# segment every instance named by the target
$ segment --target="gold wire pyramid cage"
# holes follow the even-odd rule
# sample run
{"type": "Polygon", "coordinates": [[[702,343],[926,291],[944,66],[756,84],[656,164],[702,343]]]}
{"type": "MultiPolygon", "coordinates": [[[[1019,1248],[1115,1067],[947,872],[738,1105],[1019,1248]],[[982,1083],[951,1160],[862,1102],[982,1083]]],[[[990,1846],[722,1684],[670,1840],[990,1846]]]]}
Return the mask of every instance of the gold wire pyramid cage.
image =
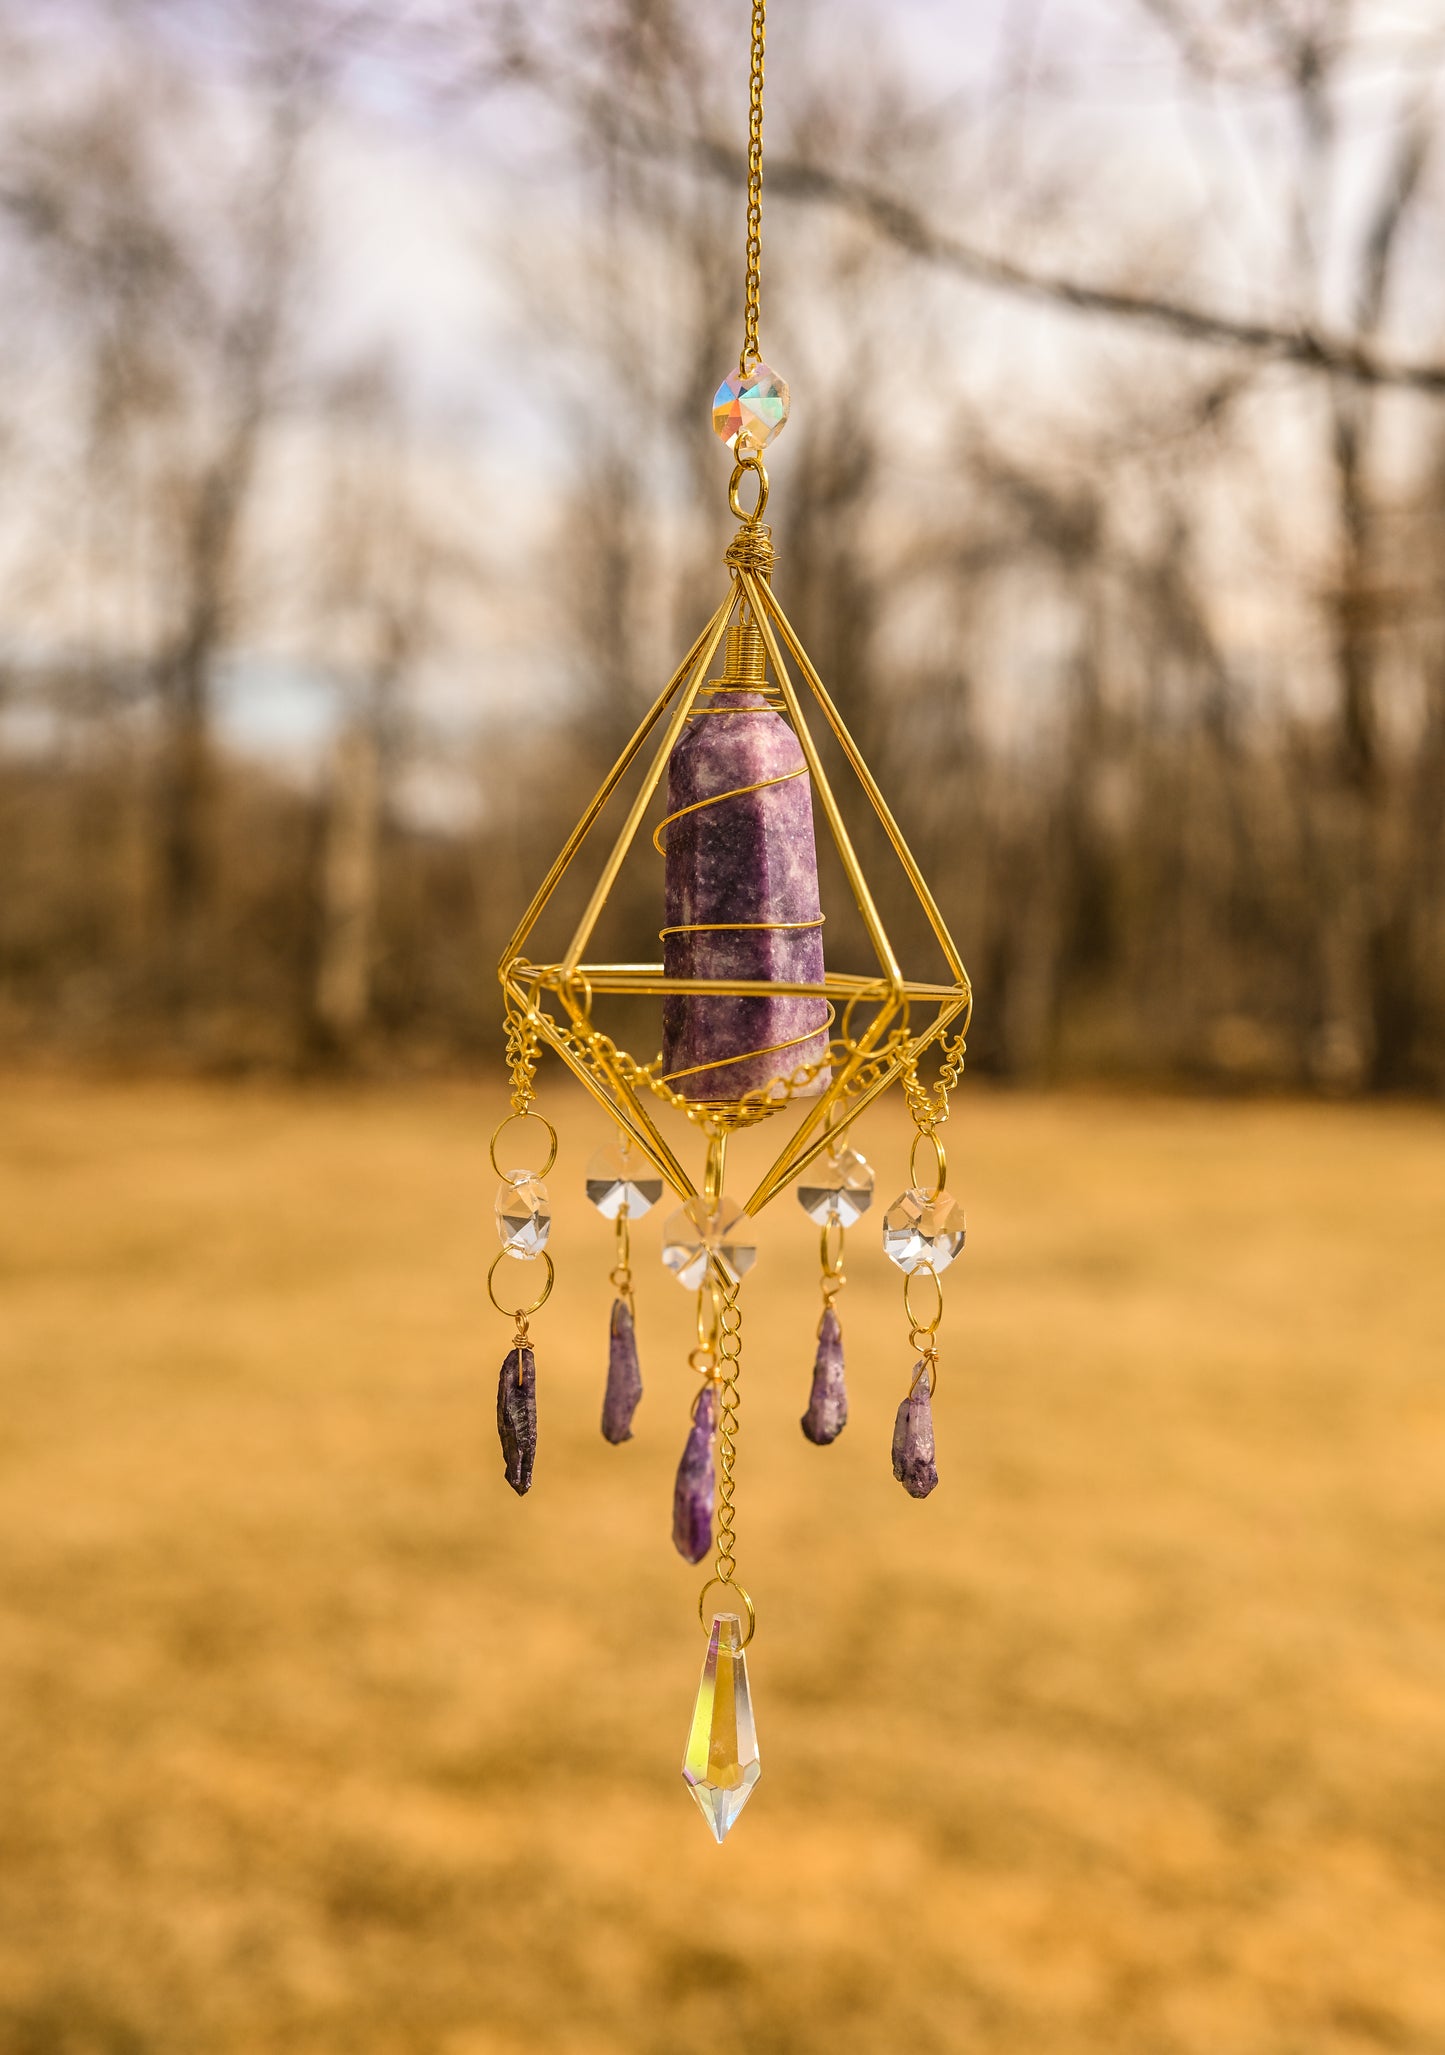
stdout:
{"type": "Polygon", "coordinates": [[[943,1303],[940,1276],[964,1245],[963,1209],[947,1190],[942,1130],[962,1069],[973,997],[962,959],[895,817],[775,593],[763,449],[787,419],[788,389],[757,351],[763,0],[753,0],[747,303],[743,352],[714,399],[714,427],[735,453],[728,500],[736,522],[723,597],[607,774],[539,885],[501,957],[512,1107],[491,1138],[501,1249],[488,1276],[492,1302],[516,1324],[497,1390],[506,1479],[519,1494],[530,1488],[537,1442],[536,1363],[529,1324],[554,1287],[546,1177],[557,1157],[557,1132],[536,1108],[538,1059],[551,1050],[615,1123],[619,1141],[588,1165],[587,1194],[615,1227],[614,1297],[602,1431],[608,1442],[627,1441],[640,1392],[630,1225],[670,1188],[682,1205],[664,1228],[663,1262],[697,1295],[696,1393],[674,1499],[673,1541],[688,1562],[713,1561],[697,1605],[709,1642],[682,1775],[719,1842],[750,1795],[759,1769],[745,1652],[757,1625],[754,1601],[738,1577],[735,1508],[742,1346],[741,1283],[756,1250],[750,1222],[790,1186],[820,1230],[822,1316],[805,1436],[826,1446],[848,1418],[840,1314],[845,1234],[872,1202],[873,1172],[846,1137],[864,1111],[898,1081],[916,1126],[907,1188],[883,1214],[883,1249],[902,1272],[913,1368],[894,1423],[892,1472],[916,1500],[937,1486],[932,1414],[943,1303]],[[933,983],[904,969],[849,830],[870,813],[911,897],[910,929],[930,931],[945,975],[933,983]],[[649,845],[663,864],[663,961],[609,961],[594,953],[598,934],[616,931],[623,868],[649,845]],[[866,940],[871,967],[854,973],[827,967],[816,849],[820,817],[866,940]],[[778,1145],[745,1200],[725,1192],[729,1137],[774,1122],[778,1145]],[[600,1023],[613,1008],[663,1024],[663,1052],[639,1058],[600,1023]],[[498,1294],[498,1271],[515,1276],[510,1259],[541,1262],[543,1283],[520,1305],[498,1294]],[[537,939],[585,889],[585,903],[560,957],[538,954],[537,939]],[[548,1139],[539,1169],[514,1168],[528,1120],[548,1139]],[[626,810],[609,843],[603,823],[626,810]]]}
{"type": "MultiPolygon", "coordinates": [[[[713,1139],[801,1102],[807,1110],[743,1206],[754,1216],[900,1076],[916,1079],[919,1058],[942,1038],[951,1070],[961,1053],[972,1003],[969,978],[939,908],[877,783],[771,589],[772,541],[760,518],[768,496],[762,463],[749,453],[736,465],[731,497],[748,469],[759,474],[759,500],[726,555],[731,572],[727,594],[641,722],[558,855],[506,947],[498,972],[506,995],[509,1047],[518,1051],[537,1038],[556,1053],[685,1201],[700,1191],[659,1125],[649,1101],[675,1108],[713,1139]],[[877,960],[876,975],[827,973],[820,982],[670,978],[660,963],[606,963],[588,959],[588,946],[689,718],[728,707],[717,695],[751,687],[788,721],[801,746],[815,802],[823,816],[877,960]],[[778,1077],[733,1098],[693,1098],[657,1056],[641,1063],[593,1024],[594,1000],[608,994],[665,1000],[669,996],[814,998],[827,1004],[829,1035],[826,1052],[793,1070],[786,1067],[787,1049],[748,1049],[732,1060],[777,1053],[778,1077]],[[865,794],[928,921],[952,978],[944,984],[907,977],[884,925],[809,724],[805,701],[831,733],[865,794]],[[528,941],[613,795],[659,731],[646,772],[560,962],[535,962],[525,952],[528,941]],[[725,640],[729,659],[719,680],[708,675],[725,640]]],[[[660,851],[664,823],[653,834],[660,851]]]]}

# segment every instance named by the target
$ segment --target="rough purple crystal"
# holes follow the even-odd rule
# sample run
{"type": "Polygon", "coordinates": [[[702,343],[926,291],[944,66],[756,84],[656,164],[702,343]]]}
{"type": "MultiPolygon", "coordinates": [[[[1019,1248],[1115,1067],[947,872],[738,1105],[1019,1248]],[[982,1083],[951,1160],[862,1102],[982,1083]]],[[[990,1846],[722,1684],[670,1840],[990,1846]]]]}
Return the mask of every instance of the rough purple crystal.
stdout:
{"type": "Polygon", "coordinates": [[[847,1423],[847,1401],[841,1328],[836,1312],[831,1305],[825,1309],[820,1327],[809,1405],[801,1421],[803,1434],[813,1443],[824,1446],[835,1440],[847,1423]]]}
{"type": "Polygon", "coordinates": [[[499,1377],[497,1405],[497,1424],[504,1460],[506,1481],[520,1496],[530,1489],[537,1443],[535,1363],[531,1348],[514,1348],[505,1358],[499,1377]]]}
{"type": "Polygon", "coordinates": [[[632,1437],[632,1420],[642,1394],[642,1382],[636,1344],[633,1315],[625,1299],[619,1298],[613,1302],[610,1324],[609,1365],[602,1415],[602,1434],[609,1443],[620,1444],[632,1437]]]}
{"type": "MultiPolygon", "coordinates": [[[[692,807],[666,829],[666,927],[702,926],[702,931],[664,934],[664,968],[669,977],[822,982],[824,971],[821,927],[814,924],[779,928],[713,925],[729,923],[817,923],[821,916],[809,777],[798,738],[758,692],[738,690],[711,702],[728,710],[698,714],[686,723],[668,761],[668,814],[692,807]],[[697,804],[732,791],[740,796],[697,804]]],[[[664,1069],[684,1096],[698,1100],[734,1100],[825,1054],[826,1001],[808,998],[671,996],[663,1002],[664,1069]]]]}
{"type": "Polygon", "coordinates": [[[913,1388],[897,1409],[892,1444],[892,1472],[910,1495],[918,1499],[925,1498],[938,1484],[931,1405],[930,1380],[926,1365],[921,1358],[915,1367],[913,1388]]]}
{"type": "Polygon", "coordinates": [[[674,1491],[673,1543],[686,1562],[697,1564],[708,1552],[712,1543],[715,1485],[713,1442],[716,1420],[716,1401],[712,1384],[704,1385],[693,1414],[693,1422],[678,1469],[674,1491]]]}

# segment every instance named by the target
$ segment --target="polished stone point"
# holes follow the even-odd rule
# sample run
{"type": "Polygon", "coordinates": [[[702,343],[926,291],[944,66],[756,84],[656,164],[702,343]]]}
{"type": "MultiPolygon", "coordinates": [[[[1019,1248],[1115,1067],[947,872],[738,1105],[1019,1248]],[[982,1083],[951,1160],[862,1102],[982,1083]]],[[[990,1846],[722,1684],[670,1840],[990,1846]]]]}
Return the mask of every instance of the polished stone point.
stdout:
{"type": "Polygon", "coordinates": [[[892,1444],[892,1472],[911,1497],[922,1499],[929,1495],[938,1484],[928,1371],[921,1358],[915,1367],[913,1388],[897,1409],[892,1444]]]}
{"type": "Polygon", "coordinates": [[[704,1386],[695,1407],[692,1424],[677,1473],[674,1493],[673,1540],[678,1553],[691,1565],[700,1562],[707,1554],[712,1544],[715,1486],[713,1443],[717,1416],[715,1392],[711,1384],[704,1386]]]}
{"type": "Polygon", "coordinates": [[[847,1400],[841,1327],[835,1310],[830,1306],[825,1309],[820,1327],[809,1405],[801,1420],[802,1431],[807,1439],[817,1445],[828,1445],[840,1435],[847,1421],[847,1400]]]}
{"type": "Polygon", "coordinates": [[[504,1359],[499,1378],[497,1408],[498,1433],[504,1458],[506,1482],[521,1496],[531,1487],[537,1442],[536,1384],[534,1354],[530,1348],[513,1348],[504,1359]]]}
{"type": "Polygon", "coordinates": [[[632,1421],[643,1390],[636,1342],[633,1315],[626,1301],[620,1297],[613,1302],[610,1324],[609,1362],[601,1425],[603,1437],[614,1446],[632,1438],[632,1421]]]}
{"type": "MultiPolygon", "coordinates": [[[[666,926],[692,930],[664,935],[664,966],[667,976],[734,982],[759,980],[822,983],[824,964],[811,786],[798,737],[757,692],[738,690],[727,696],[726,711],[699,713],[687,721],[668,761],[667,813],[680,815],[666,829],[666,926]]],[[[672,995],[663,1002],[663,1071],[689,1100],[735,1101],[826,1055],[827,1002],[816,998],[672,995]]]]}

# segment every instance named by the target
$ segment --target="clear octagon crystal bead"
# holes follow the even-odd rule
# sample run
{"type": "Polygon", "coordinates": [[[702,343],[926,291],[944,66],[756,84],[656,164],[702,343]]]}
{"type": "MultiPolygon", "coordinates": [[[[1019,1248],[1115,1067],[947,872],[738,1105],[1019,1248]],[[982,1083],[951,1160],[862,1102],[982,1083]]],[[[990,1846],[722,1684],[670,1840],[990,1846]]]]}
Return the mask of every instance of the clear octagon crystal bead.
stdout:
{"type": "Polygon", "coordinates": [[[886,1211],[883,1222],[883,1244],[886,1255],[902,1270],[909,1273],[926,1265],[941,1274],[961,1251],[965,1240],[965,1216],[963,1207],[947,1190],[931,1194],[916,1188],[903,1192],[886,1211]]]}
{"type": "Polygon", "coordinates": [[[664,1265],[690,1290],[700,1286],[709,1268],[709,1256],[715,1253],[734,1283],[747,1273],[756,1259],[757,1247],[753,1222],[734,1201],[724,1196],[710,1208],[705,1198],[699,1194],[671,1215],[664,1225],[661,1252],[664,1265]]]}
{"type": "Polygon", "coordinates": [[[496,1197],[495,1210],[499,1238],[506,1253],[521,1260],[529,1260],[542,1253],[549,1238],[552,1216],[547,1187],[537,1175],[525,1168],[505,1173],[496,1197]]]}
{"type": "Polygon", "coordinates": [[[655,1205],[662,1195],[663,1180],[640,1150],[629,1141],[606,1143],[590,1158],[586,1171],[586,1196],[606,1220],[614,1219],[625,1210],[628,1220],[638,1220],[655,1205]]]}
{"type": "Polygon", "coordinates": [[[824,1152],[798,1176],[797,1197],[804,1211],[821,1227],[835,1221],[845,1228],[854,1224],[871,1205],[874,1192],[874,1172],[864,1157],[847,1145],[842,1145],[833,1153],[824,1152]]]}
{"type": "Polygon", "coordinates": [[[789,390],[786,382],[761,360],[744,373],[734,369],[724,378],[713,400],[713,427],[718,436],[740,456],[748,449],[758,451],[770,444],[786,423],[789,409],[789,390]]]}

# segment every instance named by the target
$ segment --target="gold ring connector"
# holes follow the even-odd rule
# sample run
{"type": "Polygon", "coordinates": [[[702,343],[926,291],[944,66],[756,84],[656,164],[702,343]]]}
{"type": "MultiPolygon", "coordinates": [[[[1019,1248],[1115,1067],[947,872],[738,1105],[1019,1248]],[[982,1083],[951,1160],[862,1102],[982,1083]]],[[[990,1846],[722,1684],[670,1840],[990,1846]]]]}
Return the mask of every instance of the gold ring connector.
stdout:
{"type": "Polygon", "coordinates": [[[538,1259],[545,1265],[546,1278],[540,1294],[527,1306],[515,1307],[503,1304],[497,1297],[494,1286],[494,1278],[499,1265],[503,1260],[515,1260],[507,1249],[501,1249],[494,1260],[488,1273],[487,1286],[491,1302],[499,1312],[522,1323],[545,1304],[552,1291],[555,1275],[552,1258],[545,1250],[538,1259]]]}
{"type": "Polygon", "coordinates": [[[716,1587],[731,1591],[741,1600],[747,1616],[747,1629],[741,1644],[744,1648],[749,1645],[754,1635],[756,1623],[756,1613],[753,1600],[746,1588],[735,1581],[714,1576],[706,1582],[699,1594],[698,1607],[699,1622],[705,1633],[710,1631],[704,1608],[708,1593],[716,1587]]]}
{"type": "Polygon", "coordinates": [[[909,1176],[911,1188],[924,1190],[931,1196],[935,1196],[945,1188],[947,1171],[946,1153],[937,1132],[930,1128],[921,1131],[915,1136],[910,1154],[909,1176]],[[916,1166],[916,1157],[919,1146],[926,1141],[932,1146],[935,1155],[935,1182],[927,1187],[920,1186],[916,1166]]]}
{"type": "Polygon", "coordinates": [[[490,1152],[492,1165],[498,1176],[505,1179],[511,1174],[511,1170],[504,1170],[497,1158],[497,1143],[507,1127],[517,1120],[536,1120],[546,1129],[549,1139],[549,1151],[545,1162],[532,1174],[544,1178],[555,1164],[558,1147],[557,1131],[544,1116],[532,1109],[522,1112],[514,1112],[505,1117],[497,1126],[491,1137],[490,1152]]]}

